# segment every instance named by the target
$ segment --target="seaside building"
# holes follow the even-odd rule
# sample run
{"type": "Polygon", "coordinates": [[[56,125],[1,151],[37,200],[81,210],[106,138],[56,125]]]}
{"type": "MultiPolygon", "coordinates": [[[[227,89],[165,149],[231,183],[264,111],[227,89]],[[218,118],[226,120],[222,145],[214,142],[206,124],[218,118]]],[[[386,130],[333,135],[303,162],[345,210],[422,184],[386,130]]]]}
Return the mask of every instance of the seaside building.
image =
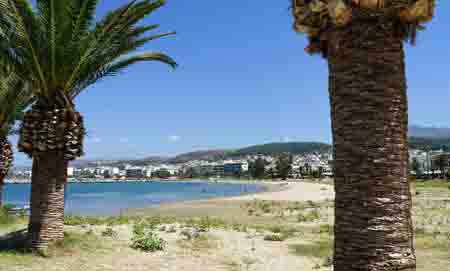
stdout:
{"type": "Polygon", "coordinates": [[[143,168],[139,167],[129,167],[125,170],[126,172],[126,177],[133,178],[143,178],[144,176],[144,172],[143,168]]]}

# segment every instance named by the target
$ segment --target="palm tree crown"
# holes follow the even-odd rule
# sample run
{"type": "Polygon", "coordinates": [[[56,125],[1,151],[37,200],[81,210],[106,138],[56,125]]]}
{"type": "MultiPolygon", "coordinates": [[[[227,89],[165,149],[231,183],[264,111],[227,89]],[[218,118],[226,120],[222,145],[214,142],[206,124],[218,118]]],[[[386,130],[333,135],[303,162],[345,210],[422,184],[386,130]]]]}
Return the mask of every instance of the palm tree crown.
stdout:
{"type": "Polygon", "coordinates": [[[414,44],[417,31],[424,28],[423,24],[432,19],[434,15],[435,0],[292,0],[292,5],[293,15],[295,19],[294,25],[294,29],[298,32],[306,33],[310,42],[309,46],[305,49],[309,54],[322,53],[326,58],[329,39],[327,34],[328,30],[335,28],[341,28],[346,26],[356,19],[361,18],[365,20],[389,20],[396,23],[398,35],[414,44]]]}
{"type": "Polygon", "coordinates": [[[49,108],[71,107],[74,98],[90,85],[107,76],[114,75],[134,63],[144,61],[160,61],[176,68],[176,62],[168,56],[158,52],[148,52],[130,56],[129,54],[151,40],[174,34],[173,32],[153,35],[146,35],[150,31],[156,29],[158,25],[141,26],[137,25],[143,18],[164,5],[165,1],[157,0],[133,1],[109,13],[101,20],[96,22],[94,18],[98,0],[37,0],[37,4],[34,8],[28,0],[0,0],[0,8],[4,11],[0,15],[0,34],[7,42],[0,43],[0,54],[4,55],[8,62],[13,64],[19,74],[30,82],[32,90],[40,105],[49,108]]]}

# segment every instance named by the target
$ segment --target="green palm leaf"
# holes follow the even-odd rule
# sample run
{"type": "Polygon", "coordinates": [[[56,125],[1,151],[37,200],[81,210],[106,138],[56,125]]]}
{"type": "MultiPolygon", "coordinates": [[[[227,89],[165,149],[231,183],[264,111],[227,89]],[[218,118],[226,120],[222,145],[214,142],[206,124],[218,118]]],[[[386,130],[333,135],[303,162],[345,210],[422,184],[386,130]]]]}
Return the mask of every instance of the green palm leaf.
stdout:
{"type": "Polygon", "coordinates": [[[14,67],[15,73],[27,82],[40,104],[50,107],[72,106],[72,100],[89,86],[105,77],[118,74],[122,70],[138,62],[156,61],[176,67],[175,60],[163,54],[147,53],[136,56],[127,56],[150,41],[176,34],[172,32],[159,34],[149,33],[159,28],[158,24],[144,25],[140,24],[142,20],[165,4],[164,0],[134,0],[111,12],[96,23],[95,18],[95,13],[99,0],[37,0],[34,8],[28,0],[0,0],[0,8],[7,11],[0,14],[0,53],[7,62],[14,67]]]}

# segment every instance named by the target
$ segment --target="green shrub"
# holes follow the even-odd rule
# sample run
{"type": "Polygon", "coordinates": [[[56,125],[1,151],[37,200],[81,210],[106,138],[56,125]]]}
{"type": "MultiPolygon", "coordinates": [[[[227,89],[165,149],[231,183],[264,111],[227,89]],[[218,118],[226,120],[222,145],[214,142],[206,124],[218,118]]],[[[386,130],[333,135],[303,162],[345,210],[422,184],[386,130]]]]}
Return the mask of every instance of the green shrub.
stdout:
{"type": "Polygon", "coordinates": [[[136,223],[133,228],[133,234],[131,248],[148,252],[153,252],[157,251],[164,250],[166,243],[163,239],[158,236],[154,231],[154,225],[145,223],[136,223]]]}

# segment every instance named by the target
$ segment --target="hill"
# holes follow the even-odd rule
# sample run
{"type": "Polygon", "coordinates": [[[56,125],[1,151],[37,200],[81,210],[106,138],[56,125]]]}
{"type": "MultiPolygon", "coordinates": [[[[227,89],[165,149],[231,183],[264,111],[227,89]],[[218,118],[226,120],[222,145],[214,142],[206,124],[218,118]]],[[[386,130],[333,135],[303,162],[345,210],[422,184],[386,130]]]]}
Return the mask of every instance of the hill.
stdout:
{"type": "Polygon", "coordinates": [[[430,127],[414,125],[409,127],[409,136],[413,138],[425,138],[442,139],[446,139],[450,138],[450,128],[442,127],[430,127]]]}
{"type": "Polygon", "coordinates": [[[258,154],[271,155],[275,155],[288,152],[294,154],[301,154],[315,152],[327,152],[331,150],[331,146],[328,144],[316,142],[290,142],[288,143],[274,143],[259,145],[252,146],[244,148],[231,152],[231,155],[236,156],[241,156],[258,154]]]}
{"type": "Polygon", "coordinates": [[[184,163],[193,160],[206,160],[210,161],[215,160],[222,159],[226,158],[226,155],[228,151],[224,150],[207,150],[205,151],[198,151],[181,154],[175,157],[167,159],[166,162],[169,163],[184,163]]]}
{"type": "Polygon", "coordinates": [[[450,138],[438,138],[416,137],[410,137],[409,140],[409,147],[413,149],[428,150],[426,149],[434,150],[438,150],[442,149],[446,150],[450,150],[450,138]]]}

